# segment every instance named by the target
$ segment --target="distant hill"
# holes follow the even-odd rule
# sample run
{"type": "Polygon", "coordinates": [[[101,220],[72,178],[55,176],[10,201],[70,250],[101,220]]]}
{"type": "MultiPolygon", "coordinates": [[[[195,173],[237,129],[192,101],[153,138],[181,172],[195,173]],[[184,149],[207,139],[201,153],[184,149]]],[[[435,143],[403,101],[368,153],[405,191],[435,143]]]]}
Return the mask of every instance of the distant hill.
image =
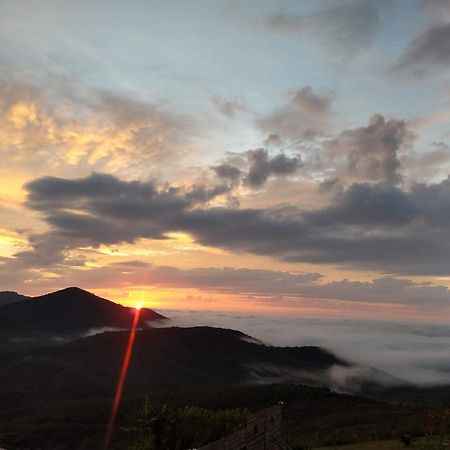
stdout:
{"type": "MultiPolygon", "coordinates": [[[[288,414],[286,422],[290,435],[326,442],[325,436],[316,434],[318,429],[331,433],[333,429],[342,430],[347,439],[357,439],[352,435],[369,436],[372,431],[381,437],[392,423],[399,430],[407,428],[410,418],[414,426],[422,408],[393,406],[356,397],[335,395],[327,390],[315,390],[311,387],[300,388],[299,384],[329,388],[343,392],[357,393],[384,400],[429,403],[450,402],[450,387],[422,388],[409,385],[376,369],[360,367],[320,347],[279,347],[266,345],[239,331],[208,327],[151,327],[151,323],[165,317],[149,309],[143,308],[124,390],[124,403],[147,396],[177,403],[203,404],[212,407],[248,407],[256,409],[280,400],[286,401],[288,414]],[[286,385],[277,388],[274,383],[286,385]]],[[[129,328],[135,311],[94,295],[79,288],[69,288],[46,295],[16,301],[0,308],[0,440],[8,449],[39,448],[75,449],[80,435],[103,437],[105,423],[116,387],[129,335],[129,328]],[[101,405],[100,415],[85,408],[89,401],[101,405]],[[50,443],[58,443],[61,438],[68,445],[51,447],[50,443]],[[117,330],[88,335],[91,330],[117,330]]],[[[84,443],[79,448],[99,448],[84,443]]]]}
{"type": "MultiPolygon", "coordinates": [[[[292,379],[311,382],[315,377],[317,384],[325,384],[322,379],[330,367],[337,365],[344,367],[350,365],[327,351],[318,347],[272,347],[251,342],[245,334],[232,330],[208,327],[174,328],[156,328],[139,331],[136,336],[133,353],[133,360],[130,366],[127,381],[129,388],[138,392],[156,392],[210,386],[214,387],[253,382],[263,383],[271,381],[283,369],[292,373],[292,379]],[[258,369],[258,380],[253,374],[258,369]]],[[[110,332],[75,341],[51,351],[52,357],[70,363],[81,371],[88,371],[95,366],[97,376],[101,377],[103,385],[114,384],[116,375],[122,362],[124,348],[128,337],[128,332],[110,332]]]]}
{"type": "MultiPolygon", "coordinates": [[[[329,368],[336,365],[344,366],[348,364],[332,354],[317,347],[289,348],[266,346],[248,341],[248,336],[237,331],[206,327],[188,328],[151,328],[137,332],[133,353],[126,381],[124,396],[134,396],[166,394],[195,389],[224,389],[254,382],[250,366],[270,367],[275,366],[308,375],[309,381],[314,373],[320,381],[329,368]]],[[[126,330],[99,334],[57,346],[3,354],[0,372],[0,421],[32,413],[41,408],[53,409],[94,398],[113,399],[129,335],[126,330]],[[26,392],[26,402],[18,401],[26,392]]]]}
{"type": "MultiPolygon", "coordinates": [[[[125,384],[122,411],[132,399],[150,397],[176,404],[196,404],[213,408],[232,407],[248,407],[256,410],[283,400],[286,405],[285,423],[287,436],[306,438],[308,442],[327,443],[366,439],[374,434],[389,437],[423,422],[424,408],[396,406],[356,397],[333,394],[329,390],[298,386],[304,384],[334,388],[333,374],[337,369],[340,377],[349,372],[346,389],[394,401],[401,389],[386,388],[365,378],[365,370],[319,347],[279,347],[263,345],[240,331],[207,327],[178,328],[147,328],[137,332],[131,360],[125,384]],[[286,385],[274,385],[275,381],[286,385]]],[[[8,449],[41,448],[70,449],[100,448],[97,444],[104,436],[104,428],[114,395],[129,335],[129,331],[112,331],[70,341],[56,340],[52,346],[28,347],[3,353],[0,368],[0,440],[8,449]],[[80,435],[85,440],[77,447],[80,435]]],[[[82,291],[83,300],[79,299],[80,291],[70,291],[76,300],[66,297],[68,306],[84,307],[83,302],[110,303],[82,291]]],[[[41,331],[32,336],[16,334],[19,329],[10,329],[11,335],[19,339],[38,339],[41,331]]],[[[369,375],[389,382],[389,375],[370,368],[369,375]]],[[[55,294],[24,302],[25,303],[54,302],[55,294]]],[[[403,399],[410,398],[411,391],[406,385],[401,393],[403,399]]],[[[44,328],[56,330],[52,325],[57,318],[53,318],[44,328]]],[[[442,389],[440,401],[450,399],[442,389]]],[[[126,414],[117,419],[126,426],[126,414]]],[[[61,318],[68,321],[68,308],[61,318]]],[[[65,296],[64,291],[55,297],[65,296]]],[[[14,304],[0,309],[12,308],[14,304]]]]}
{"type": "Polygon", "coordinates": [[[17,292],[7,291],[2,291],[4,292],[0,292],[0,307],[8,304],[17,302],[23,300],[29,299],[30,297],[19,294],[17,292]]]}
{"type": "MultiPolygon", "coordinates": [[[[247,384],[268,384],[279,378],[282,382],[306,383],[310,385],[329,386],[333,383],[329,376],[330,369],[339,367],[343,370],[357,367],[318,347],[275,347],[263,345],[249,341],[248,336],[237,331],[207,327],[175,328],[151,328],[137,332],[126,384],[126,395],[155,394],[202,388],[222,388],[247,384]]],[[[28,392],[30,397],[46,402],[59,400],[80,400],[96,396],[113,397],[128,338],[128,331],[102,333],[51,348],[43,348],[28,352],[25,358],[23,352],[4,355],[0,372],[0,386],[8,386],[3,398],[0,391],[0,404],[5,404],[15,390],[28,392]]]]}
{"type": "MultiPolygon", "coordinates": [[[[300,435],[314,437],[317,429],[331,430],[340,426],[349,437],[356,430],[364,436],[369,425],[381,433],[385,429],[389,430],[390,421],[403,420],[415,414],[414,409],[397,407],[350,396],[338,396],[327,391],[297,386],[302,382],[325,386],[330,382],[329,373],[334,367],[351,370],[358,367],[319,347],[282,347],[266,346],[251,340],[246,334],[232,330],[207,327],[173,328],[151,328],[138,331],[124,389],[124,404],[134,398],[149,396],[180,404],[200,404],[210,407],[247,407],[256,409],[283,400],[289,409],[285,421],[292,436],[300,435]],[[277,388],[267,383],[280,376],[285,383],[289,375],[294,386],[277,388]]],[[[0,371],[0,440],[9,448],[35,448],[65,439],[69,445],[54,448],[78,448],[70,445],[77,441],[81,432],[85,439],[94,434],[102,439],[105,424],[117,383],[129,334],[126,330],[99,334],[57,346],[3,355],[0,371]],[[84,405],[94,401],[103,406],[99,409],[87,409],[84,405]]],[[[93,445],[83,448],[98,448],[93,445]]]]}
{"type": "MultiPolygon", "coordinates": [[[[125,307],[76,287],[70,287],[65,289],[37,297],[30,298],[26,301],[17,301],[6,305],[1,308],[1,319],[20,329],[30,331],[60,334],[67,334],[87,331],[96,328],[120,328],[125,329],[131,326],[134,309],[125,307]]],[[[150,321],[165,319],[165,317],[150,309],[143,308],[141,312],[141,327],[147,327],[150,321]]]]}

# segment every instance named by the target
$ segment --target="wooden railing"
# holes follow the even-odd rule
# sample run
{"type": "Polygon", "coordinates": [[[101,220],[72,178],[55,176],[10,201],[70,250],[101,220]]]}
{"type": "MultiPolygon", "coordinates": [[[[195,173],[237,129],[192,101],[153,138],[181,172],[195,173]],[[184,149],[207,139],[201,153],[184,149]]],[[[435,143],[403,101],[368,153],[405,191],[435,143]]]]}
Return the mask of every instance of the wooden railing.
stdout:
{"type": "Polygon", "coordinates": [[[289,450],[289,446],[284,441],[281,436],[281,407],[277,405],[251,415],[247,420],[246,427],[228,436],[202,447],[197,450],[289,450]]]}

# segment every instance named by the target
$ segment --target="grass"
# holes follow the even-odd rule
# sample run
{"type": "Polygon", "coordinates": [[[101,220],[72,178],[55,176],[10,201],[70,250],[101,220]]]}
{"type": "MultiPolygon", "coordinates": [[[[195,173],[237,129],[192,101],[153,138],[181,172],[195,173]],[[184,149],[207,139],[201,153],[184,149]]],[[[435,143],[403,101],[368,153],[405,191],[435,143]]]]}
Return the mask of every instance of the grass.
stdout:
{"type": "Polygon", "coordinates": [[[336,446],[320,447],[314,450],[330,450],[334,449],[339,450],[404,450],[409,448],[419,450],[443,450],[450,449],[450,436],[445,437],[447,438],[437,437],[432,438],[426,437],[418,438],[414,439],[411,445],[407,447],[398,440],[389,440],[360,443],[336,446]]]}

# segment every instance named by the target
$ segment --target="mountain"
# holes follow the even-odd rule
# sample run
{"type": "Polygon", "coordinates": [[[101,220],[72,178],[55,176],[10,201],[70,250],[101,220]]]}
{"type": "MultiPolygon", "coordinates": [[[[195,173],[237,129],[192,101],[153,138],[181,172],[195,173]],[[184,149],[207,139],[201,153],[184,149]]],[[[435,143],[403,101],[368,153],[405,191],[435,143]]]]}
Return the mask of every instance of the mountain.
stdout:
{"type": "MultiPolygon", "coordinates": [[[[180,392],[199,389],[222,389],[254,383],[252,369],[258,366],[268,371],[267,375],[273,377],[270,367],[278,367],[298,372],[297,380],[301,379],[300,374],[308,374],[308,381],[315,374],[321,379],[331,367],[349,365],[334,355],[317,347],[289,348],[267,346],[248,341],[248,336],[237,331],[208,327],[176,328],[151,328],[137,332],[124,390],[125,398],[149,395],[175,395],[180,392]]],[[[115,392],[130,332],[119,331],[99,334],[55,346],[3,354],[0,370],[0,437],[2,428],[8,430],[13,419],[21,419],[42,410],[53,411],[93,399],[102,399],[110,404],[115,392]]]]}
{"type": "MultiPolygon", "coordinates": [[[[279,347],[263,345],[238,331],[207,327],[179,328],[147,328],[137,332],[124,390],[122,411],[132,399],[149,397],[177,404],[197,404],[213,408],[230,407],[248,407],[256,410],[282,400],[286,402],[288,414],[284,419],[293,436],[315,436],[318,429],[332,430],[337,427],[345,428],[349,436],[358,426],[362,436],[369,425],[380,423],[380,432],[389,428],[390,423],[416,413],[412,410],[349,396],[339,396],[327,390],[298,386],[301,382],[325,386],[332,381],[329,374],[339,367],[341,376],[344,371],[355,372],[356,366],[319,347],[279,347]],[[277,387],[271,384],[277,378],[291,386],[277,387]]],[[[85,439],[102,439],[105,425],[117,384],[129,335],[126,330],[93,335],[56,346],[5,354],[0,369],[0,441],[9,449],[40,448],[69,449],[100,447],[85,442],[76,448],[80,435],[85,439]],[[61,440],[65,440],[66,445],[60,445],[61,440]]],[[[123,422],[125,415],[117,419],[123,422]]]]}
{"type": "Polygon", "coordinates": [[[19,301],[28,299],[29,297],[10,291],[2,291],[4,292],[0,292],[0,307],[8,304],[17,302],[19,301]]]}
{"type": "MultiPolygon", "coordinates": [[[[125,394],[129,396],[167,394],[196,389],[225,389],[230,387],[255,384],[267,385],[275,382],[305,384],[316,386],[334,387],[333,371],[339,368],[340,378],[347,371],[356,372],[358,367],[319,347],[279,347],[262,345],[251,341],[247,335],[234,330],[206,327],[172,328],[150,328],[136,332],[132,356],[127,375],[125,394]]],[[[0,404],[15,403],[11,399],[15,392],[27,392],[28,401],[44,404],[85,400],[91,398],[112,398],[115,390],[129,336],[127,330],[98,334],[56,346],[36,349],[32,351],[12,353],[3,355],[0,372],[0,404]],[[3,393],[1,386],[7,386],[3,393]]],[[[339,388],[351,391],[351,385],[360,386],[366,379],[350,376],[347,387],[339,384],[339,388]]]]}
{"type": "MultiPolygon", "coordinates": [[[[249,342],[246,335],[237,331],[207,327],[175,328],[151,328],[136,332],[132,358],[127,377],[127,393],[132,394],[170,392],[207,387],[215,388],[256,382],[260,384],[275,378],[279,372],[273,372],[273,367],[294,373],[297,381],[309,381],[316,377],[317,384],[321,384],[330,368],[336,366],[345,367],[349,364],[319,347],[272,347],[249,342]],[[260,368],[258,381],[254,377],[255,366],[260,368]]],[[[99,334],[60,345],[27,351],[3,355],[0,373],[0,386],[8,386],[6,397],[10,396],[15,386],[21,391],[29,391],[30,398],[45,399],[45,402],[60,398],[69,399],[72,393],[76,399],[98,395],[111,396],[115,389],[129,335],[126,330],[99,334]]],[[[7,401],[0,394],[0,405],[7,401]]]]}
{"type": "MultiPolygon", "coordinates": [[[[165,318],[152,310],[142,309],[123,394],[123,408],[135,399],[149,397],[178,404],[196,404],[215,408],[240,406],[257,409],[284,400],[288,415],[284,420],[293,436],[309,437],[324,442],[335,437],[318,434],[340,430],[350,439],[371,436],[372,430],[380,437],[390,429],[391,423],[402,430],[422,419],[423,408],[390,405],[352,396],[339,396],[322,387],[344,392],[351,392],[388,400],[435,402],[450,401],[450,387],[441,387],[433,391],[413,387],[376,369],[360,367],[320,347],[280,347],[266,345],[239,331],[208,327],[151,327],[151,322],[165,318]]],[[[57,449],[100,448],[89,439],[102,439],[105,425],[115,391],[129,337],[129,330],[135,310],[114,303],[78,288],[69,288],[53,293],[8,304],[0,308],[0,406],[0,443],[11,449],[40,448],[57,449]],[[91,329],[112,329],[117,330],[88,335],[91,329]],[[80,435],[85,440],[77,447],[80,435]]],[[[124,423],[125,414],[117,420],[124,423]]]]}
{"type": "MultiPolygon", "coordinates": [[[[1,307],[1,316],[3,320],[8,322],[19,329],[37,332],[60,334],[82,333],[95,328],[120,328],[125,329],[130,328],[135,308],[128,308],[100,297],[76,287],[70,287],[65,289],[30,299],[26,301],[18,301],[1,307]]],[[[141,327],[147,327],[149,322],[166,318],[150,309],[142,308],[141,313],[141,327]]]]}
{"type": "MultiPolygon", "coordinates": [[[[315,378],[318,385],[321,378],[325,379],[328,369],[334,366],[346,367],[350,365],[326,350],[316,347],[275,347],[258,344],[248,340],[249,336],[237,331],[218,328],[204,327],[174,328],[155,328],[139,331],[136,335],[133,352],[133,358],[129,370],[127,382],[130,390],[137,392],[157,392],[210,386],[214,387],[253,382],[262,383],[269,382],[278,377],[280,369],[292,373],[291,379],[302,381],[310,381],[315,378]]],[[[128,332],[109,332],[71,342],[50,352],[52,357],[67,362],[78,368],[81,372],[88,371],[95,366],[97,375],[104,386],[114,385],[116,376],[122,363],[124,349],[128,338],[128,332]]]]}

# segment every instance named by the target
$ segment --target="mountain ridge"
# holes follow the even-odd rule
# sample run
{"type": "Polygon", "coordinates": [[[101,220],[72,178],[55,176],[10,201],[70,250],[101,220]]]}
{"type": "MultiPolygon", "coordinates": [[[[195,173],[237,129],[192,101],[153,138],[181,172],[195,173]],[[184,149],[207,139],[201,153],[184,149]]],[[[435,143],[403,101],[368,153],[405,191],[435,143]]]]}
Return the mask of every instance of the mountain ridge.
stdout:
{"type": "Polygon", "coordinates": [[[13,303],[31,298],[31,297],[24,295],[18,293],[14,291],[0,291],[0,307],[4,306],[8,304],[13,303]]]}
{"type": "MultiPolygon", "coordinates": [[[[103,298],[77,287],[70,287],[35,297],[27,297],[25,301],[18,301],[4,305],[1,309],[2,319],[17,328],[41,332],[64,334],[83,332],[95,328],[120,328],[127,329],[131,327],[132,319],[135,309],[123,306],[110,300],[103,298]]],[[[141,326],[145,327],[149,326],[148,322],[167,319],[166,317],[151,309],[141,308],[141,326]]]]}
{"type": "MultiPolygon", "coordinates": [[[[333,423],[340,423],[340,413],[333,412],[335,400],[349,415],[348,424],[360,419],[358,411],[363,411],[362,431],[375,415],[380,423],[388,423],[383,411],[389,411],[393,420],[398,417],[408,418],[416,410],[398,405],[379,404],[357,396],[341,396],[319,387],[391,401],[405,401],[450,398],[450,387],[435,392],[405,385],[385,387],[382,383],[401,382],[374,368],[365,368],[341,358],[328,350],[317,346],[295,347],[282,347],[267,345],[240,331],[216,327],[151,327],[152,322],[159,322],[165,317],[151,310],[142,309],[123,393],[125,402],[146,396],[183,401],[181,396],[192,392],[190,403],[206,403],[212,406],[243,406],[260,404],[256,397],[266,396],[267,406],[285,398],[295,414],[307,409],[325,424],[329,418],[322,418],[324,407],[334,414],[333,423]],[[338,378],[346,382],[339,384],[334,375],[337,369],[338,378]]],[[[80,407],[71,420],[60,418],[60,410],[72,415],[73,408],[94,400],[100,402],[108,413],[122,366],[135,309],[127,308],[76,287],[69,288],[0,307],[0,348],[4,348],[0,370],[0,440],[8,444],[8,448],[36,448],[36,442],[67,440],[69,449],[80,433],[89,435],[92,418],[72,437],[67,437],[64,430],[85,420],[86,407],[80,407]],[[106,331],[91,335],[86,332],[100,325],[105,329],[112,324],[115,331],[106,331]],[[57,416],[57,420],[52,422],[47,418],[57,416]]],[[[295,433],[305,425],[292,416],[288,425],[295,433]]],[[[105,416],[101,421],[101,433],[104,428],[105,416]]]]}

